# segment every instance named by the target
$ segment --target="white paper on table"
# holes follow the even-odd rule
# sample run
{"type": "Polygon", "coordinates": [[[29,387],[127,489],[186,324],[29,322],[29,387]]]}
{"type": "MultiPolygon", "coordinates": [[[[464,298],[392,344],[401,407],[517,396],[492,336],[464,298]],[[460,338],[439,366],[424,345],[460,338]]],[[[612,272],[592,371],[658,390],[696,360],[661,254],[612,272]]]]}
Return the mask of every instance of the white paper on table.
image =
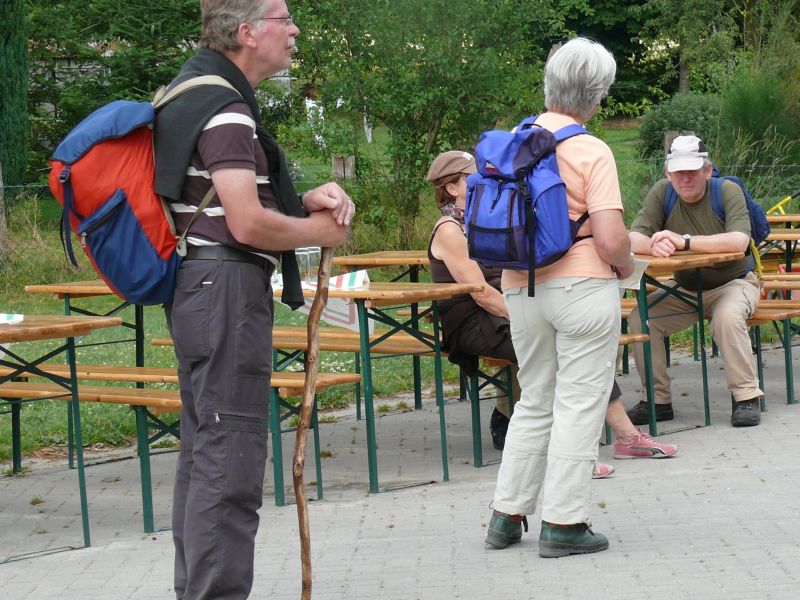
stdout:
{"type": "Polygon", "coordinates": [[[0,313],[0,324],[14,324],[22,322],[24,318],[24,315],[18,314],[0,313]]]}
{"type": "Polygon", "coordinates": [[[640,283],[645,270],[649,264],[649,261],[635,258],[633,259],[634,265],[634,270],[631,275],[624,279],[618,280],[618,286],[621,288],[638,290],[640,287],[640,283]]]}
{"type": "MultiPolygon", "coordinates": [[[[333,298],[329,297],[326,306],[321,315],[320,319],[328,324],[359,332],[357,306],[349,298],[333,298]]],[[[366,269],[336,276],[329,278],[329,289],[351,289],[365,285],[370,282],[366,269]]],[[[301,313],[308,315],[310,312],[312,299],[306,299],[304,306],[298,309],[301,313]]],[[[368,318],[369,336],[374,334],[375,322],[368,318]]],[[[315,289],[316,285],[303,282],[303,287],[307,289],[315,289]]]]}

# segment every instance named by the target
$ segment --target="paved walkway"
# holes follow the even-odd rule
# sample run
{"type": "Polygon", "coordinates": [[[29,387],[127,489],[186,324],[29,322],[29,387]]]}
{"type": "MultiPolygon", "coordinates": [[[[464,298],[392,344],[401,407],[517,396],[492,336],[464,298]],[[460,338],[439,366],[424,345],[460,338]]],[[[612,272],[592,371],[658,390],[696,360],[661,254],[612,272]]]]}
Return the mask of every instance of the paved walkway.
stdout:
{"type": "MultiPolygon", "coordinates": [[[[759,428],[733,429],[728,423],[730,411],[720,359],[709,361],[714,425],[665,436],[680,445],[679,456],[665,460],[613,461],[609,447],[600,448],[601,458],[618,467],[612,479],[593,482],[593,526],[610,537],[611,549],[598,554],[546,560],[537,555],[538,520],[535,514],[521,544],[502,551],[486,551],[483,542],[498,465],[473,469],[467,404],[450,400],[447,409],[451,481],[441,482],[437,419],[429,398],[422,411],[386,414],[378,422],[381,485],[406,485],[422,480],[434,483],[368,495],[363,424],[349,417],[323,425],[325,499],[310,504],[315,599],[423,600],[508,598],[565,599],[797,599],[800,586],[800,405],[786,406],[782,353],[768,352],[767,372],[769,408],[759,428]]],[[[0,588],[4,599],[174,599],[171,586],[173,552],[170,533],[142,534],[137,460],[122,460],[87,468],[93,546],[0,564],[0,588]]],[[[22,477],[0,479],[0,556],[81,544],[76,475],[60,464],[36,469],[22,477]]],[[[256,550],[256,577],[252,598],[294,599],[300,597],[300,565],[295,506],[274,507],[270,469],[256,550]]],[[[675,380],[676,424],[702,423],[698,365],[683,357],[671,368],[675,380]]],[[[156,524],[168,526],[174,452],[152,458],[156,524]]],[[[628,406],[634,401],[639,380],[635,374],[619,378],[628,406]]],[[[500,457],[491,447],[487,430],[483,452],[488,459],[500,457]]],[[[286,457],[292,453],[293,434],[283,435],[286,457]]],[[[313,460],[306,467],[306,482],[313,480],[313,460]]],[[[491,403],[483,402],[483,419],[487,424],[491,403]]]]}

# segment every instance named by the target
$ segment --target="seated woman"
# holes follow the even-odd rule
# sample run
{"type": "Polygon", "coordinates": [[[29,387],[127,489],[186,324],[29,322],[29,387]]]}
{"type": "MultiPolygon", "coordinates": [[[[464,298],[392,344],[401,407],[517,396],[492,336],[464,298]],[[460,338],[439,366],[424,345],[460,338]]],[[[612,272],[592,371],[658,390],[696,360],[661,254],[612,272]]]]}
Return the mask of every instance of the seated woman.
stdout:
{"type": "MultiPolygon", "coordinates": [[[[478,356],[485,356],[508,360],[516,365],[517,360],[510,334],[507,306],[499,290],[502,269],[484,267],[469,258],[464,226],[464,211],[466,203],[466,176],[476,171],[475,160],[470,153],[459,151],[447,151],[434,158],[426,179],[434,185],[436,205],[443,215],[434,226],[428,248],[432,279],[436,282],[484,283],[483,291],[439,302],[439,312],[443,334],[444,346],[452,363],[459,365],[468,376],[478,368],[478,356]]],[[[660,457],[671,456],[677,452],[677,446],[658,443],[635,427],[627,417],[621,399],[621,391],[615,382],[612,390],[606,418],[616,437],[615,458],[660,457]]],[[[499,398],[492,414],[490,427],[494,448],[503,450],[509,421],[508,398],[499,398]]],[[[614,466],[598,463],[592,473],[595,478],[607,477],[614,472],[614,466]]],[[[516,366],[512,371],[512,385],[515,401],[520,397],[516,366]]]]}

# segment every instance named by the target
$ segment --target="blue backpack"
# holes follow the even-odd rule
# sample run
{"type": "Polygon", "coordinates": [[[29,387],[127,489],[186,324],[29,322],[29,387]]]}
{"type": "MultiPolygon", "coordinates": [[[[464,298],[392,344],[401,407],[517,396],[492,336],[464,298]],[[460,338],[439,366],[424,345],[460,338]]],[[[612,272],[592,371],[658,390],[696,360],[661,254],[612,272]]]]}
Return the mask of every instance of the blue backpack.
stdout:
{"type": "MultiPolygon", "coordinates": [[[[722,193],[723,181],[728,180],[739,186],[743,193],[745,198],[750,220],[751,236],[756,245],[762,243],[770,233],[770,227],[764,209],[754,200],[745,187],[741,179],[735,176],[720,176],[715,167],[709,182],[711,199],[713,212],[724,222],[726,217],[722,193]]],[[[665,224],[678,199],[678,195],[671,183],[668,183],[663,202],[663,211],[665,224]]]]}
{"type": "Polygon", "coordinates": [[[582,126],[575,124],[564,127],[554,133],[534,123],[536,116],[523,119],[514,132],[495,130],[482,133],[475,150],[477,172],[467,177],[467,196],[465,220],[469,257],[486,266],[529,271],[528,296],[534,296],[535,268],[549,265],[563,256],[575,242],[588,236],[577,237],[577,232],[588,217],[588,212],[573,222],[569,217],[565,184],[560,177],[555,152],[557,143],[576,135],[589,134],[582,126]]]}

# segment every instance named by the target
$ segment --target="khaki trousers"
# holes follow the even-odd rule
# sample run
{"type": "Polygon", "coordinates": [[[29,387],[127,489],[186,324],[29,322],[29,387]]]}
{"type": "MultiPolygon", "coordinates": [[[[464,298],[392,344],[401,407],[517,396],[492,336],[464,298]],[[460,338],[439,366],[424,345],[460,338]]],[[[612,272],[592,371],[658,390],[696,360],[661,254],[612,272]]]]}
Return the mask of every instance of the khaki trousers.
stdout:
{"type": "MultiPolygon", "coordinates": [[[[748,400],[764,394],[758,387],[757,371],[746,321],[754,312],[760,296],[760,283],[755,273],[749,272],[746,277],[733,280],[713,290],[703,291],[703,300],[705,316],[710,319],[711,332],[720,352],[724,364],[728,389],[736,401],[748,400]]],[[[650,305],[659,298],[666,296],[649,310],[650,343],[656,404],[671,403],[671,380],[667,372],[666,353],[662,338],[688,327],[698,321],[697,311],[676,298],[660,289],[647,296],[650,305]]],[[[643,344],[635,344],[635,362],[643,385],[645,384],[643,344]]],[[[630,319],[630,329],[632,333],[641,333],[642,327],[638,312],[634,311],[630,319]]],[[[666,285],[673,287],[678,287],[674,280],[669,280],[666,285]]]]}

